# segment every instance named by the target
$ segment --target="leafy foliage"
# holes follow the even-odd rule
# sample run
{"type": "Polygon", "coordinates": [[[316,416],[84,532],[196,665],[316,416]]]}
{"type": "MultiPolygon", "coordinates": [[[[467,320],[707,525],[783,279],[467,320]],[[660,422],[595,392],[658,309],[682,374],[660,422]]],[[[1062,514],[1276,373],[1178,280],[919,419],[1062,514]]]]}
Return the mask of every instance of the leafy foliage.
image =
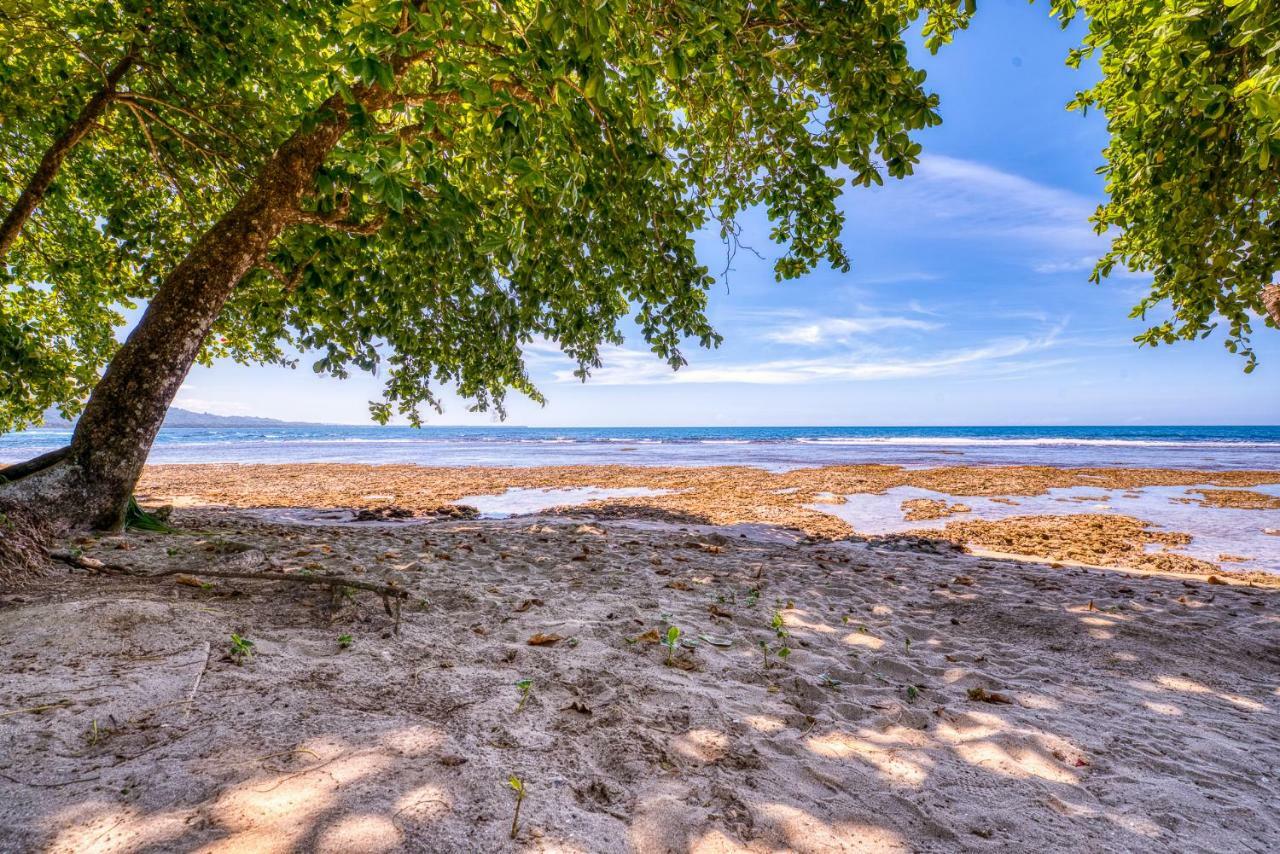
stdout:
{"type": "Polygon", "coordinates": [[[1133,317],[1143,317],[1167,303],[1172,313],[1136,339],[1142,344],[1154,345],[1207,336],[1220,324],[1227,325],[1226,348],[1244,355],[1246,373],[1254,368],[1257,359],[1249,343],[1254,314],[1275,325],[1263,306],[1263,290],[1280,273],[1280,5],[1268,0],[1054,0],[1053,8],[1066,22],[1082,11],[1090,24],[1087,37],[1069,61],[1077,65],[1088,56],[1099,62],[1103,78],[1076,98],[1074,108],[1099,108],[1105,113],[1111,137],[1102,169],[1110,199],[1093,218],[1100,234],[1115,229],[1114,243],[1093,272],[1095,282],[1110,274],[1117,265],[1152,274],[1151,292],[1135,307],[1133,317]]]}
{"type": "MultiPolygon", "coordinates": [[[[796,277],[822,263],[848,268],[837,201],[846,180],[866,186],[909,175],[921,149],[910,133],[938,123],[937,98],[924,89],[925,74],[909,65],[905,37],[914,30],[935,50],[968,21],[969,5],[951,0],[668,0],[664,2],[521,0],[499,3],[356,0],[344,5],[293,0],[267,12],[250,3],[176,5],[242,27],[231,40],[198,21],[188,30],[188,59],[162,78],[178,88],[169,135],[116,111],[90,151],[80,152],[35,229],[57,236],[65,271],[42,257],[50,241],[25,240],[9,270],[4,327],[17,330],[0,372],[23,374],[22,388],[0,389],[0,428],[28,422],[46,401],[76,401],[111,354],[116,307],[146,296],[282,140],[324,117],[327,96],[342,95],[351,119],[316,179],[304,223],[289,230],[227,305],[203,355],[282,361],[285,345],[317,353],[314,369],[341,377],[353,369],[385,373],[385,400],[372,406],[379,420],[399,411],[414,421],[450,386],[482,408],[501,407],[508,388],[539,399],[525,368],[524,348],[545,341],[558,345],[588,375],[631,317],[654,353],[675,368],[683,364],[682,343],[714,346],[720,340],[705,318],[706,291],[714,279],[695,256],[691,234],[714,222],[732,250],[743,210],[762,205],[773,223],[778,279],[796,277]],[[389,95],[370,108],[358,95],[372,86],[389,95]],[[221,131],[233,132],[245,145],[216,146],[221,131]],[[199,148],[228,154],[210,163],[199,148]],[[61,312],[64,324],[33,321],[61,312]]],[[[72,47],[47,38],[37,50],[29,30],[0,27],[0,49],[21,50],[40,85],[20,89],[21,112],[0,99],[5,163],[24,139],[50,139],[68,110],[39,109],[59,74],[78,68],[72,47]]],[[[108,53],[163,31],[139,23],[152,7],[93,21],[100,3],[71,4],[108,53]]],[[[7,199],[25,171],[17,167],[0,187],[7,199]]]]}
{"type": "MultiPolygon", "coordinates": [[[[234,3],[10,0],[0,10],[0,198],[0,210],[7,212],[34,172],[42,156],[102,85],[108,69],[127,57],[135,58],[110,107],[90,134],[75,147],[0,269],[0,430],[35,422],[54,403],[73,416],[118,346],[114,332],[126,321],[121,312],[152,296],[161,279],[226,208],[282,137],[277,116],[307,109],[323,89],[331,24],[341,4],[293,0],[238,0],[234,3]]],[[[205,354],[259,359],[279,352],[232,312],[205,354]]]]}

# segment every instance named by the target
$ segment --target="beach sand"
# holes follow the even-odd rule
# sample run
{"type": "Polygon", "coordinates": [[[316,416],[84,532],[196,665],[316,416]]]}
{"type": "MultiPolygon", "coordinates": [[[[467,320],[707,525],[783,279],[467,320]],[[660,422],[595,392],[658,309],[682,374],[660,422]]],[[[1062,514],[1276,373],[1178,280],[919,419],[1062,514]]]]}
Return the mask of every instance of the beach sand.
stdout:
{"type": "MultiPolygon", "coordinates": [[[[1099,851],[1272,851],[1280,842],[1280,591],[1215,576],[1094,568],[967,553],[946,538],[825,539],[773,489],[842,492],[798,474],[744,482],[731,503],[701,507],[688,495],[627,514],[615,507],[507,519],[297,524],[241,509],[177,508],[178,533],[81,538],[65,563],[0,604],[0,850],[95,851],[1099,851]],[[322,587],[201,577],[227,567],[393,580],[412,595],[397,624],[374,593],[332,596],[322,587]],[[238,664],[229,655],[232,632],[253,641],[252,656],[238,664]],[[190,578],[147,579],[120,575],[121,571],[183,570],[190,578]],[[514,774],[527,790],[513,840],[514,774]],[[682,632],[674,652],[656,641],[673,625],[682,632]],[[532,680],[523,707],[518,681],[532,680]]],[[[152,496],[259,506],[432,508],[448,498],[518,485],[483,470],[453,473],[339,467],[262,469],[174,467],[147,473],[152,496]]],[[[613,472],[667,488],[683,480],[710,494],[704,474],[613,472]]],[[[1237,472],[1209,479],[1232,490],[1268,482],[1237,472]]],[[[848,479],[914,477],[900,472],[847,473],[848,479]]],[[[547,472],[526,472],[532,484],[565,485],[547,472]]],[[[1063,476],[1033,471],[1023,488],[1063,476]]],[[[1007,495],[1011,473],[992,472],[1000,492],[1007,495]]],[[[1106,475],[1125,486],[1143,479],[1131,474],[1106,475]]]]}
{"type": "MultiPolygon", "coordinates": [[[[1209,507],[1270,508],[1280,499],[1247,488],[1280,483],[1280,472],[1094,468],[1070,469],[1031,466],[906,468],[895,466],[833,466],[776,472],[750,467],[703,467],[575,466],[524,468],[435,468],[406,465],[292,464],[288,465],[173,465],[148,468],[138,489],[143,500],[187,506],[221,505],[242,508],[398,508],[420,514],[455,512],[450,503],[478,495],[499,494],[508,489],[558,489],[591,487],[662,490],[664,494],[585,503],[600,518],[646,518],[696,524],[730,525],[748,523],[790,528],[816,538],[842,538],[858,533],[849,523],[824,510],[844,502],[846,495],[877,493],[905,485],[957,496],[984,496],[1016,504],[1016,497],[1042,495],[1051,489],[1085,487],[1091,490],[1171,486],[1189,487],[1181,502],[1209,507]]],[[[1087,522],[1080,516],[1040,515],[990,521],[959,519],[942,529],[906,533],[1044,559],[1136,569],[1228,575],[1257,584],[1280,584],[1280,574],[1233,570],[1229,563],[1179,554],[1176,549],[1188,540],[1184,531],[1156,530],[1152,520],[1095,515],[1087,522]]],[[[968,507],[952,504],[949,513],[968,507]]]]}

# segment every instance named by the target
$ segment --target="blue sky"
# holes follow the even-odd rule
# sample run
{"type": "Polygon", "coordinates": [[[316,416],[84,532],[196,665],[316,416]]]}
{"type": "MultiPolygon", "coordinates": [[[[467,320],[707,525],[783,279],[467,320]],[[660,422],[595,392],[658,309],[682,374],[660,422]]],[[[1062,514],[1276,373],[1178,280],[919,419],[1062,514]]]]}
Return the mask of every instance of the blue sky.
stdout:
{"type": "MultiPolygon", "coordinates": [[[[1097,287],[1086,278],[1103,245],[1086,220],[1103,194],[1096,171],[1107,136],[1101,116],[1070,113],[1063,107],[1094,72],[1070,70],[1062,61],[1080,30],[1060,31],[1044,5],[1014,0],[987,0],[968,31],[936,57],[915,50],[942,102],[943,125],[919,135],[925,154],[916,175],[874,190],[851,188],[841,202],[848,218],[844,238],[855,266],[848,274],[822,269],[798,281],[774,283],[764,215],[746,217],[743,240],[763,250],[764,262],[741,251],[728,278],[711,293],[711,318],[726,341],[716,352],[688,348],[689,366],[674,374],[633,335],[584,386],[554,349],[531,350],[530,366],[549,403],[544,408],[513,396],[508,423],[534,426],[1076,424],[1280,423],[1280,334],[1259,326],[1254,340],[1263,365],[1252,375],[1215,340],[1140,350],[1131,340],[1144,326],[1126,315],[1147,285],[1139,276],[1118,275],[1097,287]]],[[[348,423],[368,423],[368,401],[378,396],[379,380],[365,375],[342,381],[314,376],[303,369],[225,365],[194,369],[175,404],[202,411],[348,423]]],[[[441,424],[492,423],[492,416],[469,414],[461,401],[449,399],[441,424]]],[[[716,273],[724,267],[724,247],[709,234],[698,243],[705,262],[716,273]]]]}

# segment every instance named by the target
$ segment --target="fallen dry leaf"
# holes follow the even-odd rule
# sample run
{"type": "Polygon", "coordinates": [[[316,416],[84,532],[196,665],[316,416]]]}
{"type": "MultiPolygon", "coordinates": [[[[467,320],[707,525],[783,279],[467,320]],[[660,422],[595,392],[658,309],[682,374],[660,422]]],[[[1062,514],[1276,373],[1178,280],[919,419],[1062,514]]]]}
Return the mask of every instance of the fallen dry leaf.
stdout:
{"type": "Polygon", "coordinates": [[[536,633],[527,640],[527,644],[533,646],[543,646],[552,645],[562,640],[564,637],[554,634],[536,633]]]}
{"type": "Polygon", "coordinates": [[[198,588],[202,588],[206,585],[202,580],[195,576],[187,574],[178,574],[174,576],[175,583],[198,588]]]}
{"type": "Polygon", "coordinates": [[[1012,704],[1013,700],[1006,695],[996,692],[992,692],[980,687],[969,688],[967,693],[970,700],[995,704],[1012,704]]]}
{"type": "Polygon", "coordinates": [[[661,642],[661,637],[659,633],[655,628],[650,630],[630,640],[634,642],[657,644],[661,642]]]}
{"type": "Polygon", "coordinates": [[[690,591],[694,589],[692,585],[685,581],[677,579],[670,582],[665,586],[668,588],[683,591],[690,591]]]}

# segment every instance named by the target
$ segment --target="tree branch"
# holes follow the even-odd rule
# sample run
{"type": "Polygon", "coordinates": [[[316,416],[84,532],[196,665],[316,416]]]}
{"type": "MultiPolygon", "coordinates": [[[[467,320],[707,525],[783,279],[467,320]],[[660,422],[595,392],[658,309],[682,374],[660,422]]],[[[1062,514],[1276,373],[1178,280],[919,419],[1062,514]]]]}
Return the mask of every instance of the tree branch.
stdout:
{"type": "Polygon", "coordinates": [[[41,455],[27,461],[0,468],[0,483],[13,482],[50,467],[65,458],[70,453],[70,445],[41,455]]]}
{"type": "Polygon", "coordinates": [[[2,262],[24,226],[52,184],[66,157],[91,129],[98,118],[116,98],[118,85],[135,63],[135,54],[131,49],[109,70],[105,72],[103,85],[85,104],[78,116],[50,146],[45,152],[36,170],[0,225],[0,264],[2,262]]]}
{"type": "Polygon", "coordinates": [[[285,291],[289,293],[294,292],[302,276],[319,253],[313,253],[308,260],[296,266],[292,272],[288,274],[278,265],[268,259],[264,259],[257,265],[262,269],[268,272],[274,278],[281,283],[285,291]]]}

